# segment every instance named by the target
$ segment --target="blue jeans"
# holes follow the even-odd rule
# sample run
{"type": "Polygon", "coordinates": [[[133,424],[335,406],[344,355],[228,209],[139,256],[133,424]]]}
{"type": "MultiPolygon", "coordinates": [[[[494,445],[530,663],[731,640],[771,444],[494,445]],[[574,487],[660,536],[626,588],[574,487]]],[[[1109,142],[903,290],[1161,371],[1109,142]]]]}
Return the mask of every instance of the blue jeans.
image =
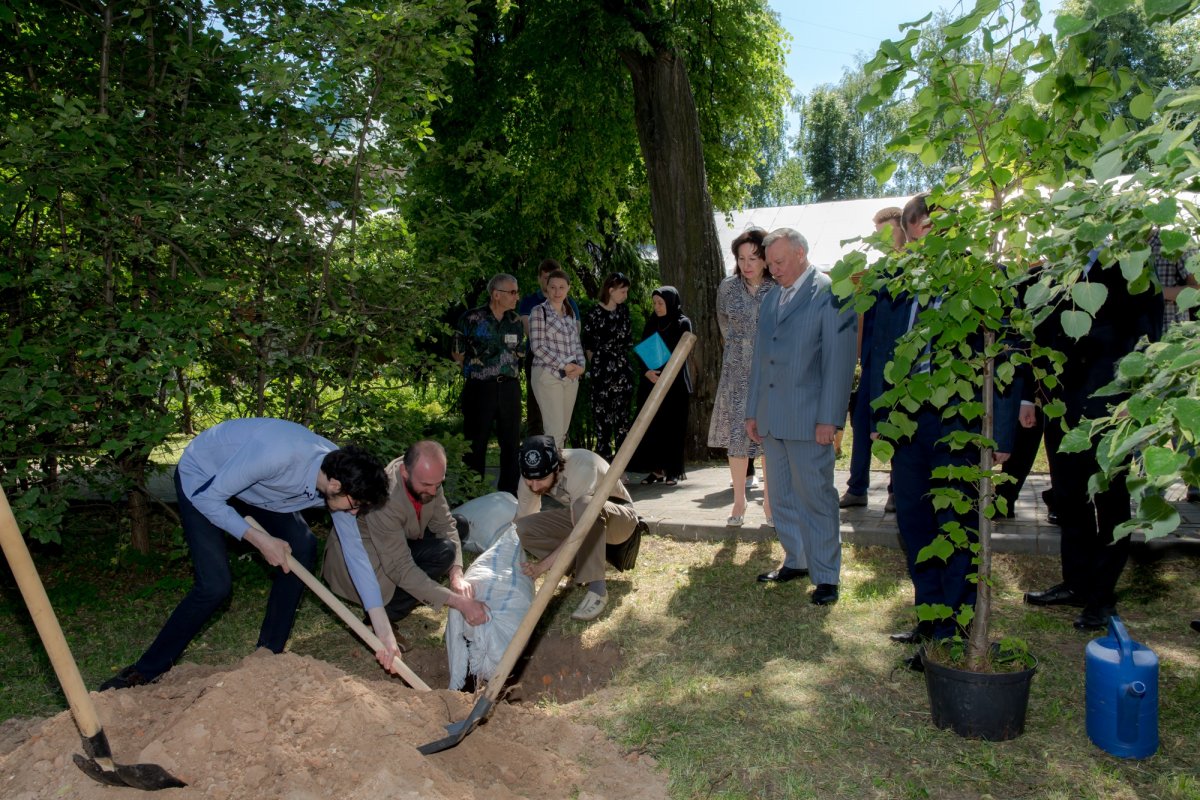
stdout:
{"type": "MultiPolygon", "coordinates": [[[[184,535],[193,564],[194,585],[171,614],[154,641],[134,666],[149,681],[170,669],[195,637],[231,594],[232,583],[225,531],[217,527],[198,511],[183,491],[177,471],[175,483],[184,535]]],[[[265,647],[276,653],[282,652],[289,636],[304,588],[299,578],[276,569],[272,575],[272,584],[258,642],[258,647],[265,647]]],[[[273,536],[287,541],[296,560],[311,571],[316,561],[317,541],[300,512],[282,513],[253,508],[235,498],[228,502],[242,515],[250,514],[273,536]]]]}

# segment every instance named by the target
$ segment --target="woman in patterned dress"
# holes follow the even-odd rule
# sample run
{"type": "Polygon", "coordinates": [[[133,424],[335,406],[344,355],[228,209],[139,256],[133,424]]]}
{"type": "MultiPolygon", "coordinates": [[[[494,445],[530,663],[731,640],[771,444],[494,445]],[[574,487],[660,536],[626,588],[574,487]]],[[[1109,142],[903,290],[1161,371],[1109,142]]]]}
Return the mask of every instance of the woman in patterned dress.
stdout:
{"type": "MultiPolygon", "coordinates": [[[[734,504],[727,522],[729,527],[740,527],[743,523],[746,506],[746,481],[748,461],[760,453],[760,447],[750,440],[745,430],[745,411],[758,317],[762,300],[774,284],[766,264],[763,242],[766,232],[753,227],[734,239],[732,250],[737,262],[736,272],[723,280],[718,289],[717,308],[719,328],[724,339],[722,368],[710,424],[708,443],[709,447],[726,448],[734,492],[734,504]]],[[[767,488],[764,482],[764,511],[769,526],[772,522],[767,488]]]]}
{"type": "Polygon", "coordinates": [[[590,367],[590,393],[592,416],[596,431],[596,453],[609,462],[622,444],[629,427],[629,412],[634,387],[628,352],[632,344],[630,315],[626,303],[631,283],[623,273],[613,273],[607,277],[601,287],[598,304],[587,312],[583,321],[582,342],[590,367]]]}

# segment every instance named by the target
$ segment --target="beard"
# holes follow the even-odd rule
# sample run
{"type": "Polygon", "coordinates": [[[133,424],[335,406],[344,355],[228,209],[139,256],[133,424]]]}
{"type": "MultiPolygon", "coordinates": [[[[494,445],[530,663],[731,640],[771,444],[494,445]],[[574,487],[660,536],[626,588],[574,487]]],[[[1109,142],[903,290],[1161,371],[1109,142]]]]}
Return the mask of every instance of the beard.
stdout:
{"type": "Polygon", "coordinates": [[[417,498],[422,505],[430,503],[436,498],[436,494],[422,493],[415,488],[410,479],[405,479],[405,485],[407,490],[411,496],[417,498]]]}
{"type": "Polygon", "coordinates": [[[559,478],[560,472],[554,472],[552,481],[544,487],[539,490],[533,490],[536,495],[543,496],[549,494],[557,485],[559,478]]]}

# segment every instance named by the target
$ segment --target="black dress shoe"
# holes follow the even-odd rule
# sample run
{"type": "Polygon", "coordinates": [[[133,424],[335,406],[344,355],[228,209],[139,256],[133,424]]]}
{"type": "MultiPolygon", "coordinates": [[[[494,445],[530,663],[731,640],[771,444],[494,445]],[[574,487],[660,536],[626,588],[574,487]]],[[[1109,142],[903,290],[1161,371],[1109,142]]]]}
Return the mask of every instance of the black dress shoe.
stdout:
{"type": "Polygon", "coordinates": [[[815,605],[831,605],[837,602],[838,598],[838,584],[818,584],[811,597],[811,602],[815,605]]]}
{"type": "Polygon", "coordinates": [[[1095,631],[1107,628],[1110,617],[1116,613],[1115,607],[1110,606],[1100,607],[1089,607],[1085,608],[1073,623],[1074,629],[1082,631],[1095,631]]]}
{"type": "Polygon", "coordinates": [[[1200,632],[1200,619],[1192,620],[1190,624],[1191,628],[1196,632],[1200,632]]]}
{"type": "Polygon", "coordinates": [[[760,574],[757,578],[757,582],[785,582],[793,580],[797,578],[808,576],[810,570],[803,568],[793,568],[783,565],[766,573],[760,574]]]}
{"type": "Polygon", "coordinates": [[[1040,592],[1029,592],[1024,595],[1025,603],[1040,606],[1065,605],[1083,606],[1084,602],[1076,593],[1064,584],[1059,584],[1040,592]]]}

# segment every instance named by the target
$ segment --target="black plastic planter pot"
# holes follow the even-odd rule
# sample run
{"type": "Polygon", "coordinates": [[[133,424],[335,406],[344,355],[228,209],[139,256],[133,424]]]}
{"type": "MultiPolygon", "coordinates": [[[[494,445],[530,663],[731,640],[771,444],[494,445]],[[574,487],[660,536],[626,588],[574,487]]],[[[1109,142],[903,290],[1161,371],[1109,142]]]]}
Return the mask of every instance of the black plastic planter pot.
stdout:
{"type": "Polygon", "coordinates": [[[981,673],[960,670],[933,662],[922,654],[933,722],[939,728],[948,728],[965,738],[978,738],[991,741],[1003,741],[1015,738],[1023,733],[1031,683],[1037,665],[1021,672],[981,673]]]}

